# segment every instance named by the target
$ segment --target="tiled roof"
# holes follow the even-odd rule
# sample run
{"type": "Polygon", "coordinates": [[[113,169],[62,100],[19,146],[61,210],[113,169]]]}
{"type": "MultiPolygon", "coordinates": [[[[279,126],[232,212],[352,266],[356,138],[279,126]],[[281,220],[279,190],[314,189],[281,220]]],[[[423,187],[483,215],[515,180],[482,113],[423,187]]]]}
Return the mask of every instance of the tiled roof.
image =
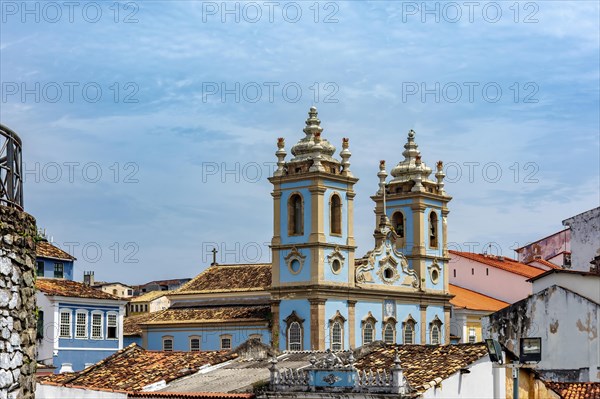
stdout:
{"type": "Polygon", "coordinates": [[[130,302],[135,303],[144,302],[148,302],[161,297],[167,294],[167,292],[165,291],[151,291],[132,298],[130,298],[130,302]]]}
{"type": "Polygon", "coordinates": [[[172,292],[175,294],[183,294],[199,292],[222,292],[251,291],[266,290],[271,284],[271,264],[237,264],[235,265],[217,265],[211,266],[177,290],[172,292]]]}
{"type": "Polygon", "coordinates": [[[509,303],[493,298],[477,292],[460,287],[455,285],[449,284],[449,290],[452,295],[456,296],[449,301],[452,305],[458,308],[464,308],[472,310],[490,311],[494,312],[510,305],[509,303]]]}
{"type": "Polygon", "coordinates": [[[142,336],[142,330],[140,324],[146,322],[150,321],[160,312],[151,312],[142,314],[124,317],[123,326],[123,336],[142,336]]]}
{"type": "Polygon", "coordinates": [[[528,265],[536,267],[535,263],[539,263],[540,264],[548,267],[552,269],[562,269],[560,266],[556,265],[553,263],[546,260],[539,258],[541,259],[534,259],[527,263],[528,265]]]}
{"type": "Polygon", "coordinates": [[[577,382],[550,382],[544,381],[545,385],[560,395],[561,399],[600,399],[600,383],[587,382],[583,383],[577,382]]]}
{"type": "Polygon", "coordinates": [[[163,324],[186,323],[220,322],[225,321],[262,321],[267,320],[270,310],[270,306],[229,306],[230,307],[194,308],[168,309],[154,313],[154,315],[150,320],[143,322],[137,322],[140,324],[163,324]]]}
{"type": "Polygon", "coordinates": [[[436,345],[384,345],[380,342],[372,344],[375,348],[371,351],[368,346],[362,348],[368,353],[358,356],[355,365],[357,369],[362,370],[374,369],[387,371],[393,368],[396,351],[398,352],[404,374],[411,388],[419,392],[427,390],[430,384],[435,384],[464,368],[468,368],[470,364],[487,355],[487,350],[484,343],[468,344],[436,345]]]}
{"type": "Polygon", "coordinates": [[[53,375],[40,378],[37,382],[83,387],[91,389],[107,389],[131,391],[138,391],[147,385],[162,381],[168,382],[197,372],[200,367],[208,364],[212,365],[236,358],[235,354],[227,354],[228,351],[180,352],[147,351],[135,344],[132,344],[94,365],[79,372],[53,375]]]}
{"type": "Polygon", "coordinates": [[[36,243],[36,256],[41,257],[53,258],[56,259],[70,261],[76,260],[76,258],[61,249],[46,241],[40,241],[36,243]]]}
{"type": "Polygon", "coordinates": [[[90,286],[79,282],[63,279],[37,278],[36,283],[36,288],[47,295],[52,296],[58,296],[84,298],[120,300],[120,298],[91,287],[90,286]]]}
{"type": "Polygon", "coordinates": [[[522,263],[521,263],[509,258],[492,255],[477,254],[473,253],[450,250],[450,254],[456,255],[491,266],[500,269],[516,274],[531,278],[543,273],[544,270],[522,263]]]}
{"type": "Polygon", "coordinates": [[[255,398],[255,395],[251,393],[223,393],[201,392],[193,392],[189,393],[179,392],[136,392],[128,395],[128,398],[140,398],[157,399],[161,398],[174,399],[251,399],[255,398]]]}

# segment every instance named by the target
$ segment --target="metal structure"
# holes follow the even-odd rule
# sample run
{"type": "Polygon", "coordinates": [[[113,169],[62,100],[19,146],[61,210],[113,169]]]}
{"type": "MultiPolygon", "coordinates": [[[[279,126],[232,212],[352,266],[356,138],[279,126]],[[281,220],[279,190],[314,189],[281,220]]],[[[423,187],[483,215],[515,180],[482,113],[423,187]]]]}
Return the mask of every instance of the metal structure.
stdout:
{"type": "Polygon", "coordinates": [[[22,150],[22,144],[21,140],[17,134],[6,126],[0,124],[0,204],[18,209],[23,211],[22,150]]]}

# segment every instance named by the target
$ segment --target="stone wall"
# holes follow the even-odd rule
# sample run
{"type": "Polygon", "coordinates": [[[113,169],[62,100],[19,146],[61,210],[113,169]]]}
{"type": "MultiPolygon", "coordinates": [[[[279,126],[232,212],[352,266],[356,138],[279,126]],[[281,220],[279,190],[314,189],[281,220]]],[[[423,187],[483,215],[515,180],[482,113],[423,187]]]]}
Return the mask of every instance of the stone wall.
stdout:
{"type": "Polygon", "coordinates": [[[19,399],[33,399],[35,394],[36,346],[36,313],[35,290],[35,241],[36,231],[35,218],[21,211],[0,205],[0,399],[12,398],[19,399]]]}

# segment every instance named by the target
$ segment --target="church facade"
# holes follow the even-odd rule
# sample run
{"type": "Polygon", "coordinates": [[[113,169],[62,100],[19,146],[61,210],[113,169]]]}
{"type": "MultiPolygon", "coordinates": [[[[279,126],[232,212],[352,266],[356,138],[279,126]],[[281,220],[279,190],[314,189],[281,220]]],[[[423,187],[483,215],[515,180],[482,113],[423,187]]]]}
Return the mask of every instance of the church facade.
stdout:
{"type": "Polygon", "coordinates": [[[354,236],[354,186],[358,180],[350,170],[349,140],[343,139],[339,159],[335,155],[336,148],[322,136],[323,129],[315,107],[311,107],[302,138],[291,147],[288,161],[283,137],[277,141],[277,168],[270,180],[273,186],[273,214],[272,263],[257,265],[213,265],[169,296],[171,307],[142,322],[142,345],[150,349],[193,350],[190,337],[197,337],[203,350],[232,348],[251,337],[258,338],[281,350],[342,350],[358,347],[376,340],[402,344],[449,344],[450,311],[448,283],[447,218],[449,197],[444,190],[442,163],[438,161],[435,176],[431,178],[432,170],[423,162],[412,129],[408,135],[401,160],[391,171],[389,180],[384,160],[380,162],[377,185],[371,198],[375,203],[374,247],[361,257],[357,257],[354,236]]]}

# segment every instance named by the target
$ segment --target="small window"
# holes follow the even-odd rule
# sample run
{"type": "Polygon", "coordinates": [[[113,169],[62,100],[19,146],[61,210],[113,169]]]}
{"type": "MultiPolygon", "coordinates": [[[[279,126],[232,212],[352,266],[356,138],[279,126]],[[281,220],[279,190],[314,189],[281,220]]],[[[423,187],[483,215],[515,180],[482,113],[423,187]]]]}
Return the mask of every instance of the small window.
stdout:
{"type": "Polygon", "coordinates": [[[94,339],[102,339],[103,321],[103,317],[102,313],[92,313],[92,321],[91,338],[94,339]]]}
{"type": "Polygon", "coordinates": [[[221,338],[221,350],[228,350],[232,348],[232,339],[231,335],[222,335],[221,338]]]}
{"type": "Polygon", "coordinates": [[[293,322],[289,325],[288,332],[288,349],[292,351],[298,351],[302,350],[302,334],[300,324],[297,322],[293,322]]]}
{"type": "Polygon", "coordinates": [[[338,274],[341,270],[342,266],[340,260],[336,259],[334,259],[331,265],[333,273],[338,274]]]}
{"type": "Polygon", "coordinates": [[[431,329],[431,344],[436,345],[440,344],[440,330],[438,326],[437,325],[433,325],[431,329]]]}
{"type": "Polygon", "coordinates": [[[453,277],[456,278],[457,272],[456,274],[456,269],[453,269],[453,277]]]}
{"type": "Polygon", "coordinates": [[[471,343],[475,343],[476,341],[476,331],[474,327],[470,327],[469,330],[468,342],[471,343]]]}
{"type": "Polygon", "coordinates": [[[331,330],[331,350],[335,351],[339,351],[343,349],[342,338],[342,326],[340,322],[339,321],[335,321],[332,325],[331,330]]]}
{"type": "Polygon", "coordinates": [[[111,313],[107,315],[107,339],[116,339],[118,338],[118,334],[117,315],[111,313]]]}
{"type": "Polygon", "coordinates": [[[63,278],[64,276],[64,267],[63,263],[55,263],[54,266],[54,278],[63,278]]]}
{"type": "Polygon", "coordinates": [[[368,321],[364,323],[363,328],[363,345],[365,345],[373,342],[374,338],[374,327],[372,321],[368,321]]]}
{"type": "Polygon", "coordinates": [[[394,229],[394,230],[399,238],[404,238],[405,230],[404,222],[404,218],[403,213],[398,211],[393,214],[392,219],[392,225],[394,229]]]}
{"type": "Polygon", "coordinates": [[[174,345],[173,337],[169,336],[165,336],[162,341],[163,345],[163,351],[173,351],[173,343],[174,345]]]}
{"type": "Polygon", "coordinates": [[[331,234],[340,235],[342,234],[341,217],[342,219],[342,209],[341,200],[338,194],[334,194],[331,198],[330,205],[330,230],[331,234]]]}
{"type": "Polygon", "coordinates": [[[394,344],[395,342],[395,328],[393,323],[391,322],[387,322],[384,327],[383,334],[384,342],[387,344],[394,344]]]}
{"type": "Polygon", "coordinates": [[[410,320],[405,323],[404,328],[403,336],[404,340],[404,344],[414,344],[415,327],[415,323],[411,320],[410,320]]]}
{"type": "Polygon", "coordinates": [[[60,314],[60,338],[71,338],[71,312],[69,311],[62,311],[60,314]]]}
{"type": "Polygon", "coordinates": [[[130,296],[134,295],[133,294],[133,290],[132,289],[128,289],[127,291],[127,295],[130,296]]]}
{"type": "Polygon", "coordinates": [[[44,277],[44,262],[42,261],[37,261],[36,264],[36,275],[39,277],[44,277]]]}
{"type": "Polygon", "coordinates": [[[117,289],[113,289],[112,292],[113,295],[117,295],[117,289]]]}
{"type": "Polygon", "coordinates": [[[432,248],[437,248],[438,246],[438,217],[436,212],[432,211],[429,216],[429,246],[432,248]]]}
{"type": "Polygon", "coordinates": [[[43,339],[44,337],[44,312],[40,310],[38,310],[37,315],[37,325],[36,338],[39,339],[43,339]]]}
{"type": "Polygon", "coordinates": [[[474,275],[474,268],[472,268],[472,275],[474,275]]]}
{"type": "Polygon", "coordinates": [[[486,268],[486,276],[490,275],[489,274],[489,268],[486,268]]]}
{"type": "Polygon", "coordinates": [[[76,323],[75,338],[87,338],[87,312],[83,312],[79,311],[77,312],[76,313],[76,323]]]}
{"type": "Polygon", "coordinates": [[[298,194],[292,194],[288,202],[288,231],[289,235],[303,235],[303,204],[302,197],[298,194]]]}
{"type": "Polygon", "coordinates": [[[257,340],[258,342],[262,342],[262,335],[260,334],[251,334],[249,337],[249,339],[257,340]]]}
{"type": "Polygon", "coordinates": [[[200,337],[194,336],[190,338],[190,351],[193,352],[199,352],[200,350],[200,337]]]}

